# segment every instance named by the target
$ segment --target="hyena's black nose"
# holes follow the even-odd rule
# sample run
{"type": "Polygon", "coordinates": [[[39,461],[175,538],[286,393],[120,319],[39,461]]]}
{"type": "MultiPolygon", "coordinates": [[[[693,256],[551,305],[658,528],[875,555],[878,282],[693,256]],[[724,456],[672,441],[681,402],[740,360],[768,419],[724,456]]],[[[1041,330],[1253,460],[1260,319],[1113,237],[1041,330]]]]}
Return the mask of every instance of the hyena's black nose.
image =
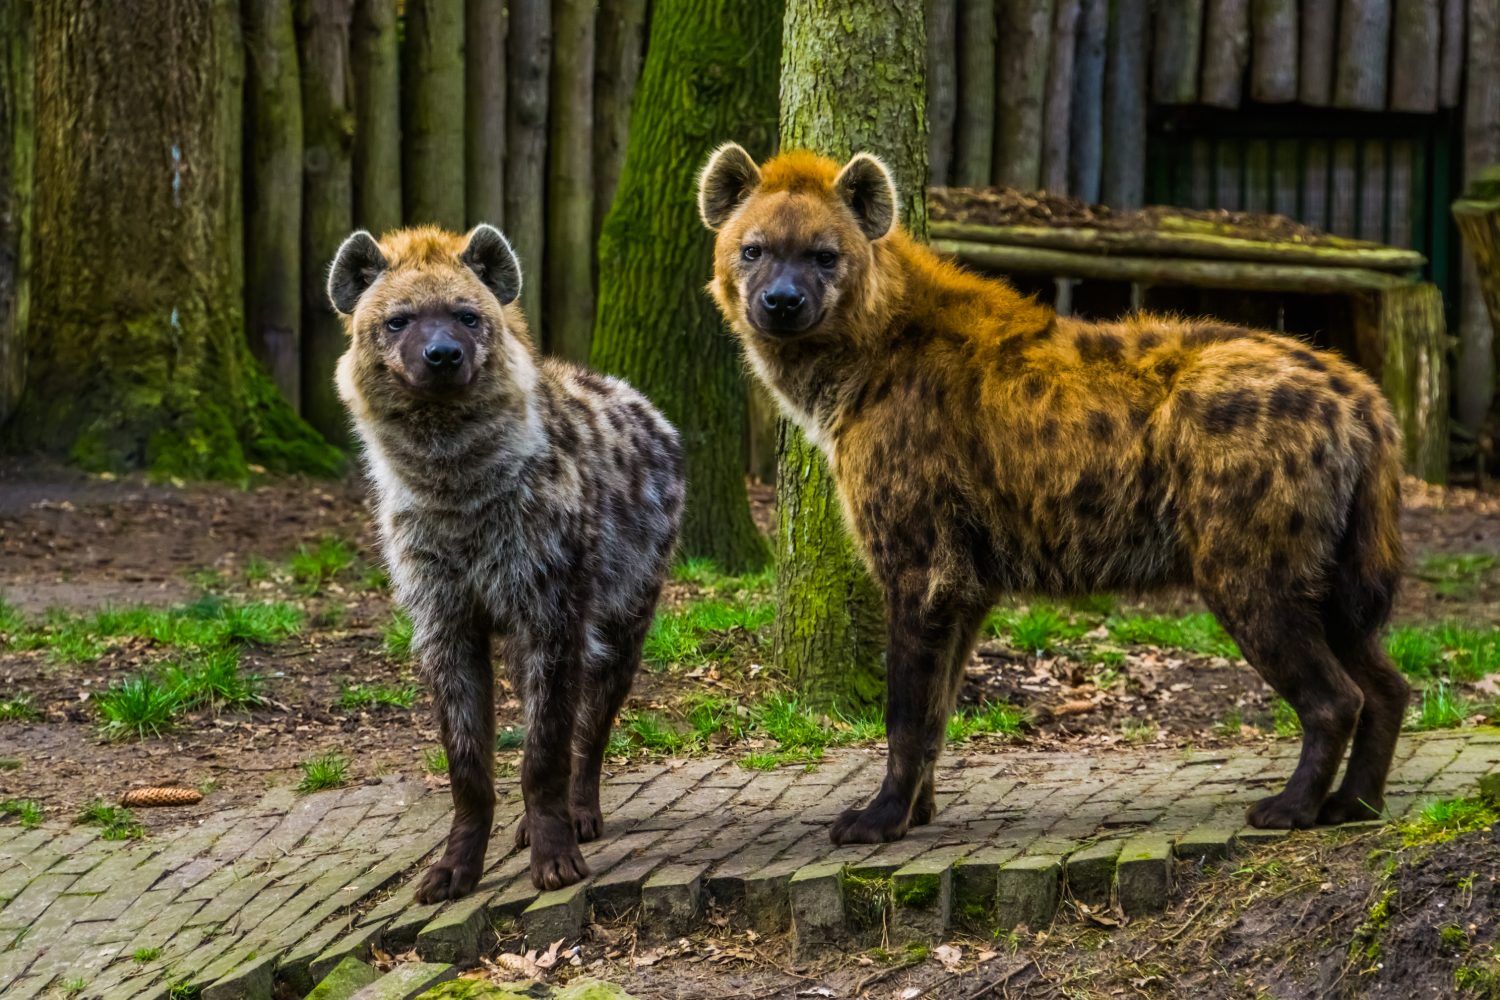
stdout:
{"type": "Polygon", "coordinates": [[[439,340],[428,344],[424,349],[423,356],[429,367],[435,370],[441,370],[457,368],[461,365],[464,359],[463,348],[457,343],[450,340],[439,340]]]}
{"type": "Polygon", "coordinates": [[[795,314],[804,303],[806,297],[789,282],[777,282],[763,292],[762,297],[763,304],[769,313],[779,318],[788,318],[795,314]]]}

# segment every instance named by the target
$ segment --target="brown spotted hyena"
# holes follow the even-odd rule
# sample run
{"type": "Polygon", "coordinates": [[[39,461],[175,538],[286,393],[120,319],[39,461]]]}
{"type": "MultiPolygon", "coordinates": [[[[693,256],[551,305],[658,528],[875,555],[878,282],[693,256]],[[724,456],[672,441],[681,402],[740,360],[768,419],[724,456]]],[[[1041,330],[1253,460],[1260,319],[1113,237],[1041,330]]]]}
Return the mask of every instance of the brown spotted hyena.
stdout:
{"type": "Polygon", "coordinates": [[[679,439],[673,427],[630,386],[558,360],[538,357],[516,302],[521,283],[520,266],[501,232],[482,224],[465,237],[428,227],[395,232],[378,241],[359,231],[342,244],[332,268],[328,292],[353,337],[338,366],[337,385],[359,432],[377,500],[379,529],[397,600],[414,621],[414,646],[433,694],[448,762],[455,813],[445,852],[416,889],[419,901],[432,902],[470,893],[482,872],[494,811],[494,716],[490,640],[494,633],[525,701],[527,725],[521,777],[526,812],[517,834],[517,846],[530,845],[531,879],[538,888],[559,888],[588,875],[578,844],[600,835],[599,773],[613,719],[629,690],[678,531],[684,495],[679,439]]]}
{"type": "Polygon", "coordinates": [[[896,191],[885,165],[862,153],[844,165],[804,152],[785,153],[760,166],[732,143],[716,151],[700,176],[700,209],[717,236],[712,292],[746,352],[748,363],[830,461],[849,525],[885,597],[888,620],[888,771],[872,803],[843,813],[831,830],[835,843],[891,841],[934,815],[933,769],[981,619],[1002,592],[1061,595],[1193,585],[1264,679],[1293,705],[1305,728],[1301,758],[1285,790],[1253,805],[1248,818],[1256,827],[1287,828],[1370,817],[1378,811],[1409,689],[1377,641],[1401,573],[1398,434],[1390,410],[1370,380],[1336,356],[1267,332],[1144,314],[1111,324],[1065,319],[1004,283],[965,272],[916,243],[895,225],[896,191]],[[1339,789],[1329,790],[1352,735],[1350,765],[1339,789]]]}

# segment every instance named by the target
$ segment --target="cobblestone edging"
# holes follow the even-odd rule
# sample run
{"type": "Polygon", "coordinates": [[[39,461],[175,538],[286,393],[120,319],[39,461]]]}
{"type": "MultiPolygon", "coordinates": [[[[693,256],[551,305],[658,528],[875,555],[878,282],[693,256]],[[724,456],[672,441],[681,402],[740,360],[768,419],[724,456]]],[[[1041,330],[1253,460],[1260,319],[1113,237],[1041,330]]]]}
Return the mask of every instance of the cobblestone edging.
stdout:
{"type": "MultiPolygon", "coordinates": [[[[1048,753],[1024,750],[954,756],[939,771],[937,820],[897,843],[835,849],[826,840],[831,818],[877,784],[884,758],[872,751],[838,751],[813,770],[749,771],[719,757],[655,764],[611,776],[603,789],[608,837],[584,847],[594,877],[585,885],[539,895],[529,884],[526,853],[509,851],[521,807],[514,782],[502,784],[491,864],[475,894],[447,905],[416,905],[408,883],[446,835],[448,794],[405,778],[304,797],[277,788],[252,808],[229,810],[171,835],[129,845],[99,841],[91,829],[0,827],[0,995],[26,1000],[67,984],[78,997],[167,997],[175,984],[202,987],[204,998],[269,997],[273,981],[304,995],[344,957],[414,948],[425,961],[460,964],[475,959],[492,924],[516,920],[530,947],[577,935],[588,920],[636,916],[647,934],[667,936],[693,929],[711,904],[764,933],[790,932],[799,951],[900,939],[934,939],[955,930],[984,932],[1049,922],[1066,901],[1138,915],[1164,908],[1179,864],[1226,858],[1241,845],[1282,836],[1243,827],[1247,803],[1281,786],[1295,761],[1295,743],[1192,753],[1128,750],[1048,753]],[[152,958],[136,962],[138,949],[160,949],[152,958]]],[[[1418,799],[1468,793],[1487,774],[1500,773],[1500,730],[1403,737],[1391,786],[1390,810],[1399,815],[1418,799]]]]}

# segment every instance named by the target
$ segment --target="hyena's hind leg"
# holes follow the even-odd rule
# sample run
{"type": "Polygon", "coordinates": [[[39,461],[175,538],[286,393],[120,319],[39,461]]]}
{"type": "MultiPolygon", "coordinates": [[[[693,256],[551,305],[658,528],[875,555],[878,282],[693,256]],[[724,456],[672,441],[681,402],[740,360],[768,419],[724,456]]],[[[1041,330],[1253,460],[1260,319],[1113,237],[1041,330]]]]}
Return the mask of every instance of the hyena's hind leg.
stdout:
{"type": "Polygon", "coordinates": [[[585,659],[583,681],[574,733],[572,783],[570,793],[570,806],[579,841],[587,842],[602,836],[603,820],[600,805],[600,777],[613,723],[627,697],[640,663],[642,647],[654,613],[656,596],[654,592],[638,612],[604,625],[597,636],[601,647],[585,659]]]}
{"type": "Polygon", "coordinates": [[[1410,685],[1391,662],[1377,633],[1359,630],[1336,611],[1326,617],[1330,643],[1337,658],[1363,695],[1363,706],[1354,734],[1345,777],[1337,790],[1324,803],[1317,819],[1320,823],[1333,824],[1378,818],[1383,812],[1385,786],[1410,695],[1410,685]]]}

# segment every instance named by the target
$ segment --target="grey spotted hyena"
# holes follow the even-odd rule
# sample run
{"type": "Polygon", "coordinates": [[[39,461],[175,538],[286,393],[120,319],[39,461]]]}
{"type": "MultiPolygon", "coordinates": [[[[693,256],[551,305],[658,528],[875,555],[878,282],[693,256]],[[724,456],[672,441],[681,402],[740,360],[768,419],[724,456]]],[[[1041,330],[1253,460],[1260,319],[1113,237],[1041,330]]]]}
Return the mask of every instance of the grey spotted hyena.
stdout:
{"type": "Polygon", "coordinates": [[[455,814],[445,852],[416,889],[423,903],[470,893],[481,875],[494,812],[491,636],[500,636],[503,657],[522,692],[527,719],[521,778],[526,810],[516,843],[530,846],[531,877],[537,888],[558,888],[588,875],[578,844],[600,836],[599,771],[613,720],[629,690],[677,535],[685,492],[677,432],[642,396],[624,383],[536,353],[516,301],[521,282],[519,263],[501,232],[482,224],[466,236],[425,227],[375,237],[358,231],[342,244],[331,270],[328,294],[352,334],[336,382],[361,437],[376,496],[380,534],[397,599],[414,622],[414,646],[433,695],[448,760],[455,814]]]}

